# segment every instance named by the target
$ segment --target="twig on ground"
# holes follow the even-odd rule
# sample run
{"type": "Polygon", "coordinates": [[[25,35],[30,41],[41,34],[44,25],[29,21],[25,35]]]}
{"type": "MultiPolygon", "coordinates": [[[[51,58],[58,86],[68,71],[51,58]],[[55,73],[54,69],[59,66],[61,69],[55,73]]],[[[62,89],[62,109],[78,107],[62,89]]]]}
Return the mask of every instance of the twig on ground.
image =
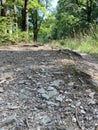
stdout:
{"type": "Polygon", "coordinates": [[[75,107],[75,112],[76,120],[77,124],[81,130],[84,130],[84,128],[83,125],[82,127],[78,118],[77,109],[77,107],[75,107]]]}

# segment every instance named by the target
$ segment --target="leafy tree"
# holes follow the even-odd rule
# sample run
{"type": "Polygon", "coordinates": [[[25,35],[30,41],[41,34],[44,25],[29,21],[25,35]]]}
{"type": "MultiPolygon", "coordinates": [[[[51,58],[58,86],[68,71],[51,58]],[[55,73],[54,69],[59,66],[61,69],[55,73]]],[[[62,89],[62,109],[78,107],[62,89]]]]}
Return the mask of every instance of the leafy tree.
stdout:
{"type": "Polygon", "coordinates": [[[95,21],[97,17],[96,16],[95,14],[98,12],[96,12],[98,8],[97,5],[98,0],[97,2],[97,0],[63,0],[59,0],[58,3],[56,17],[56,25],[53,30],[54,33],[53,34],[54,38],[62,39],[67,37],[68,36],[72,36],[72,37],[76,35],[76,33],[79,34],[79,32],[85,32],[83,31],[87,32],[90,27],[91,29],[91,27],[95,21]]]}
{"type": "Polygon", "coordinates": [[[34,8],[32,10],[31,5],[30,3],[29,13],[30,11],[30,19],[29,19],[31,27],[33,28],[34,40],[36,42],[38,38],[38,35],[41,25],[45,19],[46,10],[48,7],[48,3],[49,5],[48,0],[37,0],[37,2],[34,8]]]}

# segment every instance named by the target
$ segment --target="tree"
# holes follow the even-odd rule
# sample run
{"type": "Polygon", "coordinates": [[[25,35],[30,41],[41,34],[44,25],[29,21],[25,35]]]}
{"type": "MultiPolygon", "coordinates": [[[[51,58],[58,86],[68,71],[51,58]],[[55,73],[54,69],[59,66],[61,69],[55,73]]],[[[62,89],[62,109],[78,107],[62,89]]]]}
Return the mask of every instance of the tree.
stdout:
{"type": "Polygon", "coordinates": [[[83,13],[85,17],[84,16],[85,20],[89,23],[92,23],[93,22],[93,18],[92,15],[93,17],[93,12],[97,6],[97,0],[87,0],[81,1],[83,0],[76,0],[76,3],[79,8],[81,8],[81,12],[83,13]]]}
{"type": "Polygon", "coordinates": [[[28,32],[28,1],[30,0],[24,0],[24,7],[22,11],[22,30],[28,32]]]}
{"type": "Polygon", "coordinates": [[[87,33],[88,31],[95,22],[97,17],[97,15],[95,15],[97,12],[98,7],[97,6],[97,0],[63,0],[59,0],[58,3],[56,16],[56,25],[53,30],[54,34],[55,37],[59,39],[63,39],[67,37],[68,36],[69,36],[73,37],[82,32],[83,33],[87,33]]]}
{"type": "Polygon", "coordinates": [[[29,20],[33,28],[33,32],[34,36],[33,40],[36,42],[37,42],[39,30],[40,30],[41,25],[45,19],[45,14],[49,4],[48,0],[40,0],[36,1],[36,6],[32,9],[33,8],[29,8],[30,14],[30,20],[29,20]]]}
{"type": "Polygon", "coordinates": [[[7,16],[7,11],[6,0],[1,0],[1,16],[7,16]]]}

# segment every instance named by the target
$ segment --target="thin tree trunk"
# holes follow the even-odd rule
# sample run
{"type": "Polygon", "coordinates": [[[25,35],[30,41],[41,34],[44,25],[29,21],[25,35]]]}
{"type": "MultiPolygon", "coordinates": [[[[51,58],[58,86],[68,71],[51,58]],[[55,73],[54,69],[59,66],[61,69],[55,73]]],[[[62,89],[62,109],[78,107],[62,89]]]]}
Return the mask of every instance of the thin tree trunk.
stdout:
{"type": "Polygon", "coordinates": [[[17,10],[15,3],[14,6],[14,19],[16,30],[18,27],[18,22],[17,13],[16,9],[17,10]]]}
{"type": "Polygon", "coordinates": [[[2,6],[1,12],[1,16],[7,16],[7,11],[6,0],[1,0],[1,8],[2,6]]]}
{"type": "Polygon", "coordinates": [[[33,37],[34,42],[37,42],[38,36],[38,30],[37,29],[33,31],[34,35],[34,39],[33,37]]]}
{"type": "Polygon", "coordinates": [[[28,1],[30,0],[25,0],[24,4],[24,8],[22,12],[22,30],[28,32],[28,1]]]}
{"type": "Polygon", "coordinates": [[[33,38],[34,42],[37,42],[38,34],[38,30],[39,32],[38,27],[38,15],[37,8],[34,12],[34,24],[33,22],[34,28],[33,29],[34,37],[33,38]]]}

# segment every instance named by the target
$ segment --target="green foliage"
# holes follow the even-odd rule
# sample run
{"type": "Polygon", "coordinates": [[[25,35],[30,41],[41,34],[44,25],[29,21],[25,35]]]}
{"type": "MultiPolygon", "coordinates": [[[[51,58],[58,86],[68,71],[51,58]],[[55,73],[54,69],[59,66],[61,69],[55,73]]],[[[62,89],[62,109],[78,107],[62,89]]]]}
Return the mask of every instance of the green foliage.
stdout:
{"type": "Polygon", "coordinates": [[[93,33],[94,32],[90,32],[89,35],[84,35],[86,36],[80,35],[82,36],[71,38],[73,37],[68,37],[64,40],[53,41],[52,43],[49,43],[53,45],[54,44],[64,48],[64,47],[69,48],[73,50],[78,50],[78,51],[87,53],[95,56],[98,57],[98,29],[97,31],[93,33]]]}
{"type": "Polygon", "coordinates": [[[40,28],[39,35],[39,41],[44,42],[49,42],[52,38],[52,30],[55,25],[55,19],[54,15],[50,14],[49,14],[42,24],[40,28]]]}
{"type": "MultiPolygon", "coordinates": [[[[23,19],[24,0],[7,0],[5,4],[7,7],[8,12],[7,17],[5,14],[5,17],[0,16],[0,43],[10,43],[27,42],[31,41],[35,35],[35,33],[38,37],[38,41],[46,43],[46,42],[50,42],[52,40],[59,40],[61,45],[64,45],[69,46],[74,49],[74,44],[69,44],[73,42],[68,39],[70,39],[79,44],[76,44],[78,48],[78,45],[82,43],[81,42],[80,37],[84,39],[84,41],[86,36],[88,40],[89,39],[89,42],[86,41],[86,43],[91,44],[97,44],[93,41],[97,40],[97,33],[95,33],[97,24],[96,21],[97,16],[98,18],[98,1],[96,0],[58,0],[58,4],[56,9],[52,11],[51,2],[52,0],[49,1],[45,0],[29,0],[27,8],[28,12],[28,20],[27,18],[28,24],[28,33],[22,31],[23,19]],[[92,32],[92,39],[91,37],[91,33],[89,38],[88,38],[89,34],[92,30],[93,34],[92,32]],[[16,12],[15,10],[16,7],[16,12]],[[75,38],[74,40],[72,39],[75,38]]],[[[3,7],[0,4],[0,12],[3,7]]],[[[87,44],[81,44],[85,47],[86,45],[87,44]]],[[[88,46],[89,50],[90,50],[89,44],[88,46]]],[[[80,48],[83,49],[82,45],[80,48]]],[[[82,42],[83,43],[83,39],[82,42]]]]}
{"type": "Polygon", "coordinates": [[[22,31],[17,28],[15,30],[14,26],[15,28],[13,21],[13,19],[9,19],[9,21],[7,17],[1,17],[0,20],[0,44],[6,45],[11,44],[15,44],[21,42],[28,42],[30,38],[29,34],[26,33],[28,32],[20,32],[22,31]]]}
{"type": "Polygon", "coordinates": [[[56,39],[65,39],[67,37],[73,37],[77,34],[81,33],[84,34],[89,32],[92,25],[94,25],[97,17],[98,15],[95,14],[98,14],[98,7],[97,5],[98,1],[96,0],[91,0],[93,1],[87,0],[59,0],[58,3],[57,12],[55,16],[56,16],[56,20],[55,23],[56,23],[53,29],[53,38],[56,39]]]}

